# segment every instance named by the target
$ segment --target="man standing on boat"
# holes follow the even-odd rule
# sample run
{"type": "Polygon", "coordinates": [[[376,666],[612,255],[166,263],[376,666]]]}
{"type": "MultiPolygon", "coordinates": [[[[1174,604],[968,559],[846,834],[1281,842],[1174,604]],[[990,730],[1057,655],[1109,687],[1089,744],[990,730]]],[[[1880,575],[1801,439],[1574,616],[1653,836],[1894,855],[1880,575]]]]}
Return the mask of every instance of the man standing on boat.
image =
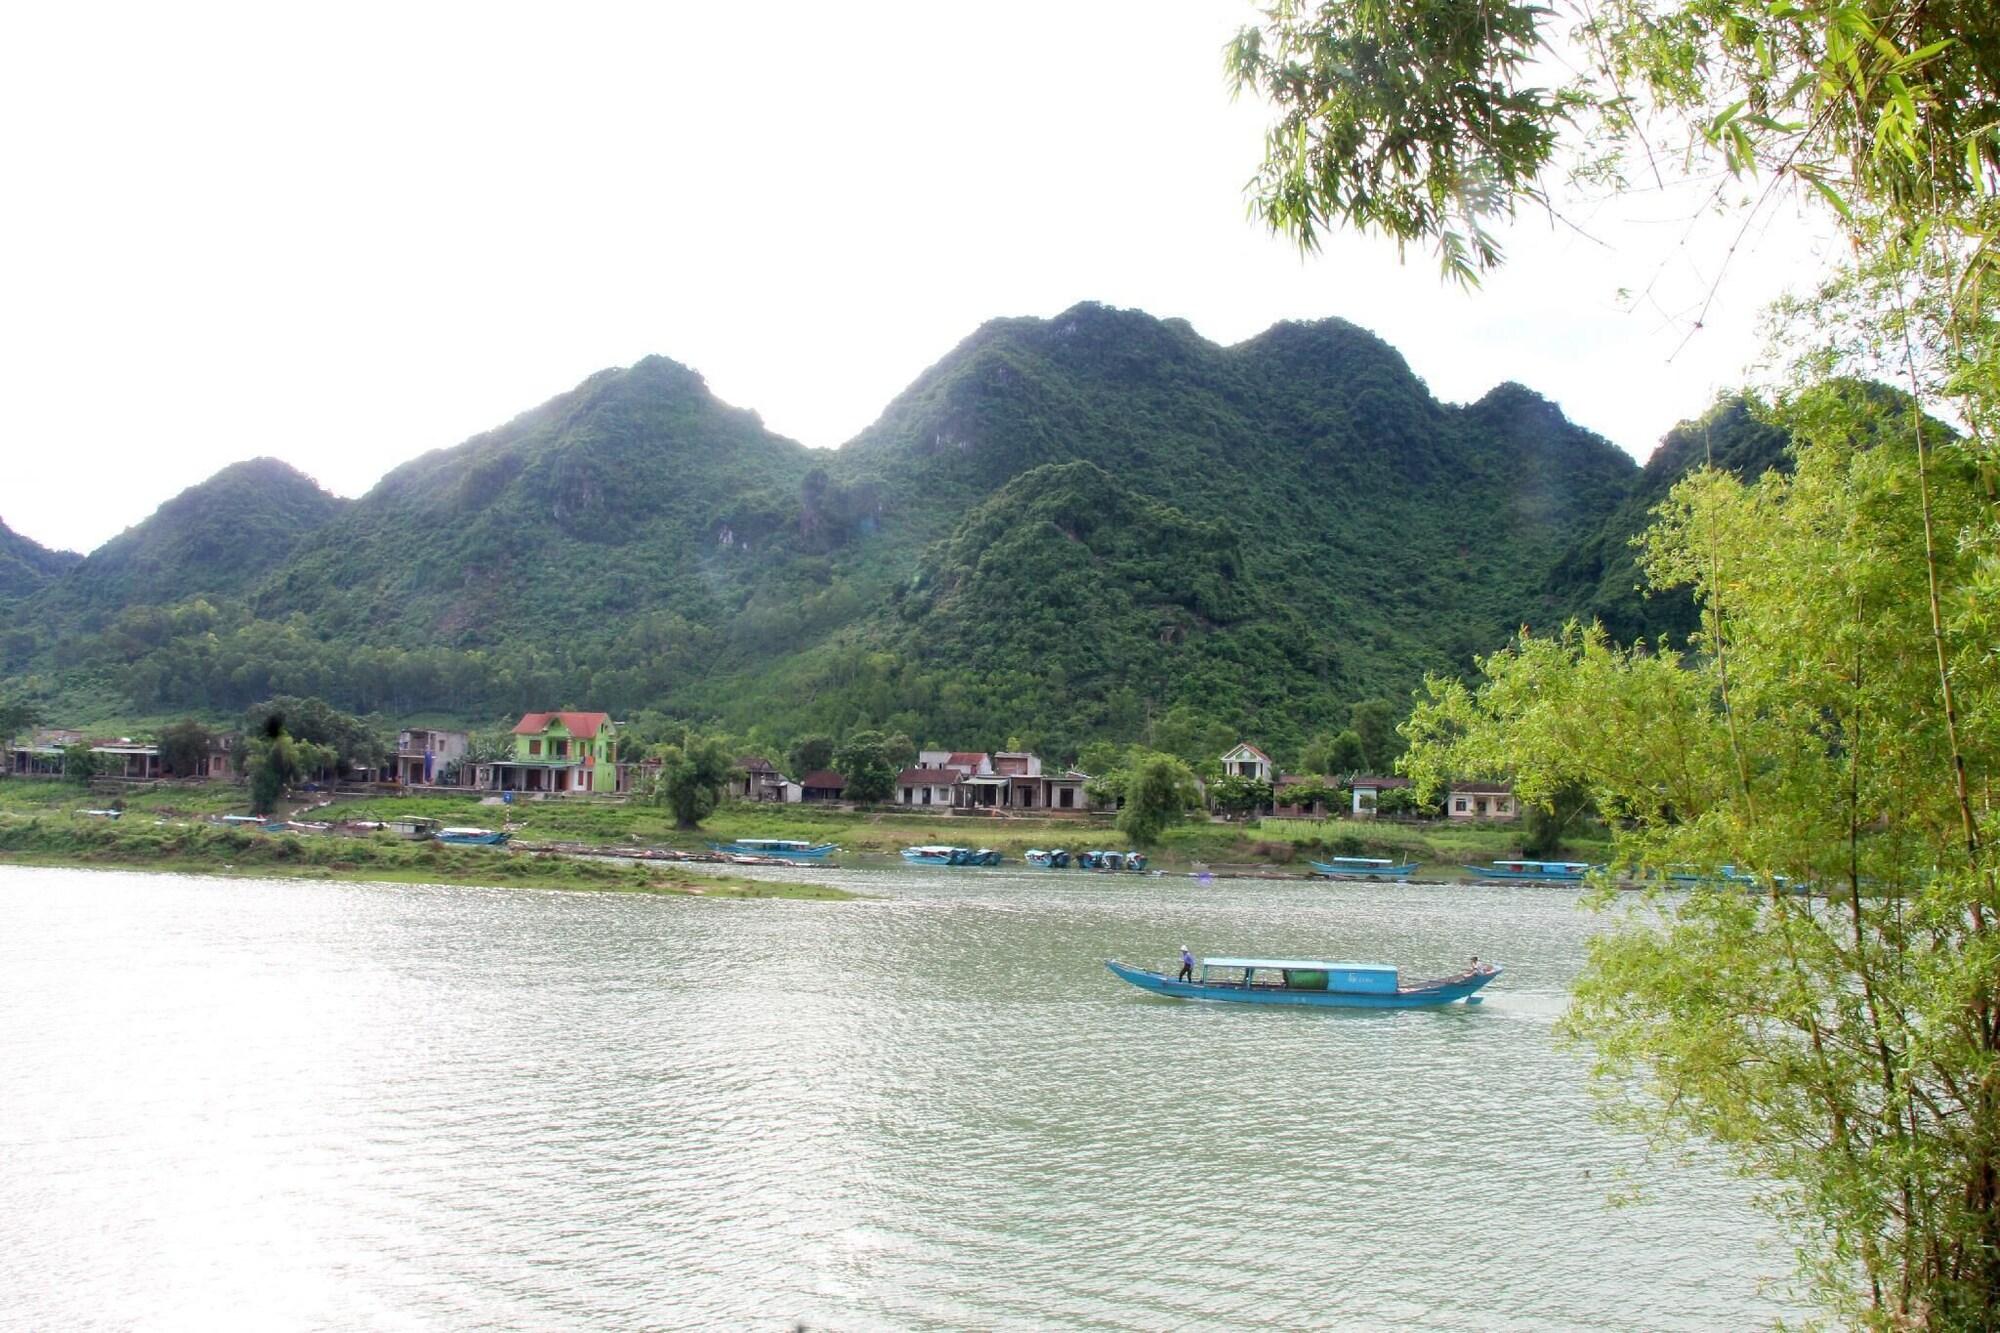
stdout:
{"type": "Polygon", "coordinates": [[[1177,977],[1177,981],[1192,982],[1194,957],[1188,948],[1184,944],[1180,952],[1181,966],[1177,977]]]}

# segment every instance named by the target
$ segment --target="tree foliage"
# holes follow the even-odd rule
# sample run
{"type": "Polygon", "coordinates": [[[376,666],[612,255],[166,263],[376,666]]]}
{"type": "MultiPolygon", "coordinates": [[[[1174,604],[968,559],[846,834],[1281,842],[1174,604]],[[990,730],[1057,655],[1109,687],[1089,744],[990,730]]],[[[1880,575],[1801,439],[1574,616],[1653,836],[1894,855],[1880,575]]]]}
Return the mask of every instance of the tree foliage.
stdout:
{"type": "Polygon", "coordinates": [[[211,730],[195,719],[187,718],[161,728],[156,738],[162,770],[172,776],[185,777],[199,776],[204,771],[208,749],[213,735],[211,730]]]}
{"type": "Polygon", "coordinates": [[[677,829],[695,829],[715,808],[735,769],[730,749],[724,739],[690,734],[682,744],[664,744],[652,751],[660,766],[649,793],[653,803],[673,811],[677,829]]]}
{"type": "Polygon", "coordinates": [[[1703,1135],[1724,1144],[1746,1168],[1787,1182],[1805,1228],[1828,1242],[1806,1248],[1820,1292],[1836,1308],[1872,1323],[1989,1328],[2000,1314],[2000,899],[1993,845],[2000,822],[1983,797],[2000,774],[2000,570],[1993,494],[1977,454],[1874,393],[1838,384],[1799,396],[1782,415],[1799,444],[1796,473],[1749,483],[1711,472],[1681,484],[1647,539],[1646,568],[1656,587],[1692,586],[1704,620],[1685,653],[1614,646],[1599,629],[1521,641],[1486,661],[1480,688],[1435,679],[1411,722],[1410,769],[1431,790],[1453,773],[1510,773],[1531,806],[1582,792],[1611,819],[1621,860],[1643,874],[1731,865],[1759,886],[1749,895],[1725,881],[1621,923],[1595,941],[1567,1029],[1595,1043],[1603,1073],[1646,1092],[1625,1109],[1653,1131],[1703,1135]],[[1819,899],[1779,891],[1812,884],[1819,899]]]}
{"type": "Polygon", "coordinates": [[[861,802],[874,802],[886,799],[892,794],[898,769],[891,762],[891,741],[878,730],[860,730],[850,734],[833,755],[834,768],[847,780],[843,793],[845,799],[861,802]]]}
{"type": "Polygon", "coordinates": [[[1170,755],[1152,753],[1138,759],[1126,776],[1123,793],[1125,803],[1117,818],[1117,828],[1134,843],[1143,847],[1155,845],[1168,827],[1182,820],[1188,810],[1199,803],[1199,795],[1193,773],[1185,763],[1170,755]]]}
{"type": "MultiPolygon", "coordinates": [[[[1567,145],[1570,171],[1616,183],[1635,162],[1712,161],[1738,177],[1769,172],[1824,197],[1847,220],[1869,209],[1894,218],[1907,238],[1937,215],[1973,222],[1980,236],[1991,236],[2000,159],[2000,22],[1984,0],[1920,4],[1843,0],[1806,6],[1787,0],[1557,0],[1278,0],[1230,45],[1227,64],[1237,89],[1267,101],[1277,113],[1252,190],[1254,212],[1310,249],[1327,226],[1351,225],[1436,247],[1445,273],[1467,283],[1502,259],[1490,227],[1522,202],[1546,202],[1549,177],[1567,145]],[[1547,86],[1551,69],[1563,67],[1571,77],[1547,86]]],[[[1991,262],[1982,240],[1978,264],[1991,262]]]]}
{"type": "Polygon", "coordinates": [[[80,786],[87,786],[102,770],[102,761],[87,742],[79,741],[64,747],[62,751],[62,776],[65,781],[80,786]]]}
{"type": "Polygon", "coordinates": [[[1207,794],[1210,807],[1220,813],[1240,816],[1269,808],[1273,798],[1272,783],[1236,775],[1225,775],[1207,783],[1207,794]]]}

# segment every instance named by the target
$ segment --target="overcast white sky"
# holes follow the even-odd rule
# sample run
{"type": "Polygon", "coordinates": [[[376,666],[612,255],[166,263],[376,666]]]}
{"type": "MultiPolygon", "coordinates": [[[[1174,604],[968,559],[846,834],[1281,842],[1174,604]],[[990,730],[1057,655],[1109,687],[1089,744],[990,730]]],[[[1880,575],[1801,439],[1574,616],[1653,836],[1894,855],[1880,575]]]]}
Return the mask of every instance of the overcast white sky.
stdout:
{"type": "Polygon", "coordinates": [[[1227,101],[1220,49],[1252,11],[1244,0],[1019,0],[1003,7],[925,3],[763,4],[383,5],[13,5],[0,12],[0,520],[47,545],[89,549],[232,460],[275,454],[344,495],[358,495],[396,463],[495,425],[600,369],[658,351],[700,370],[716,393],[808,445],[838,446],[983,319],[1054,313],[1084,298],[1186,318],[1207,338],[1232,344],[1284,318],[1346,317],[1391,341],[1441,398],[1462,402],[1512,378],[1643,459],[1668,427],[1744,376],[1762,303],[1819,266],[1803,227],[1783,221],[1748,233],[1700,333],[1685,339],[1738,224],[1688,225],[1689,199],[1636,196],[1574,210],[1601,245],[1534,218],[1515,228],[1510,266],[1472,295],[1441,285],[1431,257],[1344,235],[1308,260],[1246,219],[1243,199],[1266,111],[1227,101]]]}

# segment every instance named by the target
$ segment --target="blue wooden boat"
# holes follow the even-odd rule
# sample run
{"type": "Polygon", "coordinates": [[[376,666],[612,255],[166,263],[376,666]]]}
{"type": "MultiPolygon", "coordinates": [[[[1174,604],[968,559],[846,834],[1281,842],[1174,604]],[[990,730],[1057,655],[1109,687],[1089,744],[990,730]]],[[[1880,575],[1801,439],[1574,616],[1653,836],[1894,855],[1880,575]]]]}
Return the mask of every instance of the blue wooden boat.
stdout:
{"type": "Polygon", "coordinates": [[[1171,998],[1276,1005],[1367,1008],[1435,1007],[1461,1001],[1478,1004],[1476,993],[1502,971],[1490,963],[1462,973],[1404,985],[1393,965],[1286,959],[1210,958],[1203,961],[1190,982],[1107,959],[1106,966],[1114,975],[1144,990],[1171,998]]]}
{"type": "Polygon", "coordinates": [[[438,842],[453,845],[480,845],[497,846],[505,843],[511,836],[508,832],[472,827],[446,827],[438,830],[435,837],[438,842]]]}
{"type": "Polygon", "coordinates": [[[1420,863],[1399,864],[1385,858],[1335,857],[1327,862],[1309,860],[1315,875],[1341,879],[1408,879],[1420,863]]]}
{"type": "Polygon", "coordinates": [[[1068,867],[1070,860],[1070,855],[1066,849],[1030,849],[1023,854],[1026,863],[1037,868],[1052,869],[1068,867]]]}
{"type": "Polygon", "coordinates": [[[1077,868],[1098,871],[1113,871],[1144,872],[1147,867],[1147,858],[1143,853],[1132,851],[1093,850],[1078,853],[1074,863],[1077,868]]]}
{"type": "Polygon", "coordinates": [[[1547,883],[1581,883],[1588,874],[1601,867],[1586,863],[1528,860],[1497,860],[1484,866],[1466,865],[1461,866],[1480,880],[1529,881],[1547,883]]]}
{"type": "Polygon", "coordinates": [[[837,844],[827,843],[816,844],[802,840],[740,838],[730,843],[708,843],[710,849],[724,854],[774,857],[789,860],[821,860],[841,849],[837,844]]]}
{"type": "Polygon", "coordinates": [[[957,867],[998,865],[1002,859],[1001,853],[989,848],[972,849],[946,845],[922,845],[903,849],[901,855],[906,862],[914,864],[953,866],[957,867]]]}

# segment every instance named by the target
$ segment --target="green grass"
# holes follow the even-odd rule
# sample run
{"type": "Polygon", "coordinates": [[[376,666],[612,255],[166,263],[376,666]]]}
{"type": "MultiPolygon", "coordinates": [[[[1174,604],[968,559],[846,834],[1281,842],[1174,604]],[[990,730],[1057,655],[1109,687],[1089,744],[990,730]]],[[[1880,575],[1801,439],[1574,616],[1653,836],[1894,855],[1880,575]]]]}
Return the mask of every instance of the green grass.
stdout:
{"type": "MultiPolygon", "coordinates": [[[[689,851],[744,836],[838,842],[850,856],[888,858],[911,844],[934,842],[995,848],[1014,861],[1035,847],[1124,849],[1130,842],[1113,828],[1109,817],[1000,819],[899,812],[852,812],[800,805],[725,803],[694,831],[676,830],[670,813],[643,800],[563,799],[492,805],[470,792],[341,799],[312,809],[302,817],[330,821],[426,816],[456,825],[495,828],[514,824],[517,840],[673,847],[689,851]]],[[[1517,855],[1525,828],[1519,824],[1477,825],[1445,821],[1411,824],[1340,819],[1214,823],[1200,817],[1169,829],[1152,855],[1160,868],[1184,868],[1190,864],[1287,866],[1303,871],[1309,857],[1367,855],[1420,860],[1433,870],[1456,875],[1458,864],[1517,855]]],[[[165,817],[246,811],[243,787],[218,783],[163,786],[121,798],[131,816],[165,817]]],[[[0,781],[0,811],[67,818],[71,810],[119,804],[113,797],[54,781],[0,781]]],[[[1610,845],[1601,827],[1593,826],[1566,840],[1566,858],[1602,860],[1610,845]]],[[[288,812],[305,803],[286,803],[288,812]]]]}
{"type": "Polygon", "coordinates": [[[173,872],[293,878],[605,890],[713,897],[843,899],[855,896],[826,886],[783,883],[704,874],[665,864],[523,854],[495,848],[445,846],[434,842],[412,842],[384,834],[369,837],[281,834],[195,822],[163,820],[136,824],[55,816],[0,815],[0,863],[133,868],[173,872]]]}

